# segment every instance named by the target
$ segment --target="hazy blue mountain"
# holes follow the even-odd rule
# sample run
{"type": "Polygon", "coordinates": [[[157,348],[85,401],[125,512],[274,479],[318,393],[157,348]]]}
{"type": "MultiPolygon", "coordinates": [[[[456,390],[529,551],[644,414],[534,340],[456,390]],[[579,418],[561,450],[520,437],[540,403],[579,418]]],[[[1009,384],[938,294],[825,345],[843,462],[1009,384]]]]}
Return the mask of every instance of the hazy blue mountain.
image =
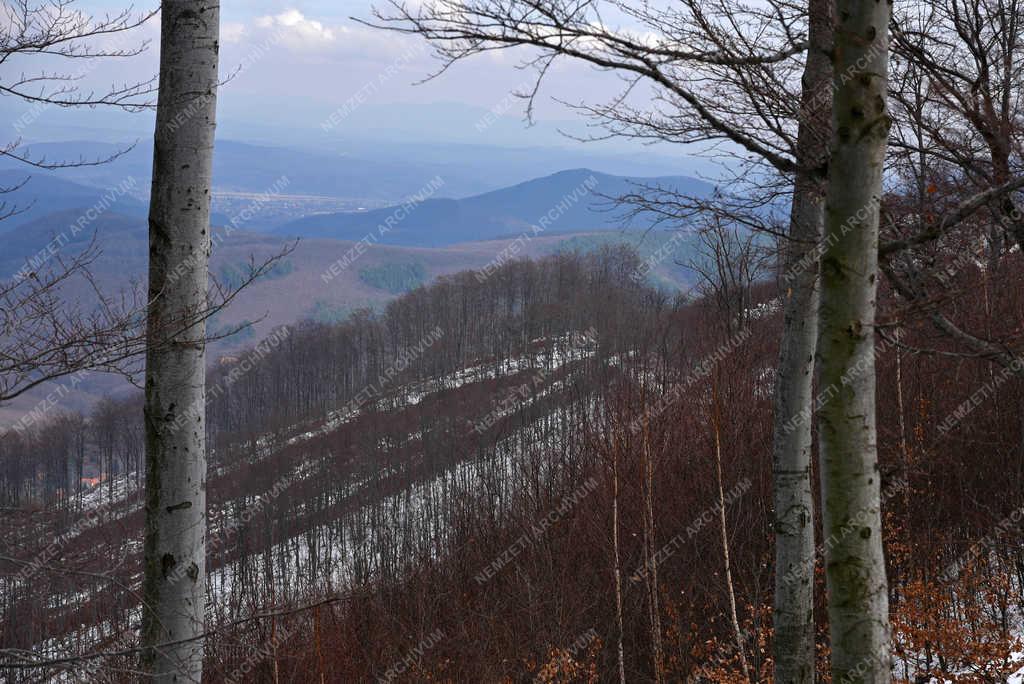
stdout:
{"type": "MultiPolygon", "coordinates": [[[[620,229],[626,227],[621,213],[608,198],[637,190],[637,184],[656,186],[694,195],[706,195],[714,189],[708,184],[690,177],[669,177],[636,179],[607,175],[583,168],[561,172],[506,188],[459,200],[430,197],[408,209],[398,206],[365,212],[324,214],[302,218],[275,229],[278,234],[303,237],[328,237],[347,240],[359,240],[368,235],[381,244],[416,246],[440,246],[469,241],[493,239],[530,231],[532,226],[540,226],[542,217],[548,217],[545,233],[620,229]],[[393,222],[393,227],[382,230],[389,217],[401,218],[393,222]]],[[[651,222],[635,218],[627,227],[646,228],[651,222]]]]}
{"type": "MultiPolygon", "coordinates": [[[[445,197],[466,198],[571,168],[588,168],[616,175],[647,177],[685,175],[697,168],[686,157],[677,159],[656,155],[621,155],[558,147],[504,147],[495,145],[426,141],[416,142],[328,136],[317,146],[273,147],[219,138],[214,161],[214,191],[264,193],[282,186],[282,177],[288,179],[279,193],[289,195],[311,195],[365,202],[368,209],[401,202],[438,177],[443,180],[445,197]]],[[[151,147],[145,139],[109,164],[64,169],[51,174],[61,179],[105,189],[133,178],[144,194],[148,190],[152,165],[151,147]]],[[[21,152],[51,160],[101,160],[127,148],[127,144],[75,140],[64,142],[34,143],[21,148],[21,152]]],[[[26,172],[24,165],[0,155],[0,168],[26,172]]],[[[277,139],[268,134],[264,139],[277,139]]]]}
{"type": "MultiPolygon", "coordinates": [[[[28,228],[30,233],[38,233],[41,225],[56,236],[62,233],[88,234],[99,219],[110,213],[144,220],[148,213],[149,178],[142,182],[135,176],[123,176],[104,186],[92,186],[63,179],[50,172],[26,173],[20,170],[0,169],[0,187],[11,188],[10,192],[0,193],[0,202],[6,203],[6,208],[0,215],[16,212],[0,221],[0,232],[9,234],[28,228]]],[[[229,217],[216,211],[211,214],[212,225],[223,225],[229,221],[229,217]]]]}
{"type": "Polygon", "coordinates": [[[4,249],[0,258],[0,266],[7,268],[24,266],[27,259],[52,259],[54,250],[65,258],[80,251],[94,240],[102,252],[102,264],[94,270],[113,280],[122,279],[131,274],[144,276],[148,261],[148,225],[145,211],[131,214],[110,210],[98,215],[94,220],[75,229],[80,210],[76,208],[56,211],[24,224],[4,235],[4,249]],[[131,273],[135,267],[140,267],[139,273],[131,273]]]}
{"type": "MultiPolygon", "coordinates": [[[[304,195],[366,200],[373,207],[385,202],[396,202],[415,193],[432,179],[441,175],[450,190],[457,196],[470,195],[501,187],[474,169],[463,169],[445,162],[412,162],[398,158],[375,158],[369,149],[370,157],[357,157],[335,148],[317,151],[255,145],[227,140],[218,140],[214,160],[214,190],[265,194],[277,189],[281,194],[304,195]]],[[[109,163],[63,169],[58,172],[60,178],[82,184],[105,188],[130,178],[146,190],[151,179],[152,156],[151,145],[140,143],[109,163]]],[[[94,142],[71,141],[28,145],[21,150],[23,154],[55,160],[103,159],[125,149],[124,145],[94,142]]],[[[21,170],[16,162],[0,157],[0,169],[21,170]]]]}
{"type": "Polygon", "coordinates": [[[17,189],[0,194],[0,199],[8,208],[3,214],[13,210],[19,212],[0,221],[0,232],[8,232],[20,226],[34,222],[45,216],[61,211],[72,210],[67,218],[72,222],[77,222],[90,208],[89,217],[114,210],[127,215],[145,216],[148,204],[133,196],[135,192],[148,190],[148,185],[140,186],[129,179],[125,180],[121,184],[107,188],[92,187],[65,180],[47,172],[7,169],[0,171],[0,187],[17,189]]]}

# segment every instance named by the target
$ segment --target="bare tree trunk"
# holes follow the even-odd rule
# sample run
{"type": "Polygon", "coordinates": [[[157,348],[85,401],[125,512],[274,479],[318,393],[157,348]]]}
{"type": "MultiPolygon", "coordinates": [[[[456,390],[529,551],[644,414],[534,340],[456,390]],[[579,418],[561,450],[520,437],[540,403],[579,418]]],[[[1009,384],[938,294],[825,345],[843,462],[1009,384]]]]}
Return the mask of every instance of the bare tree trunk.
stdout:
{"type": "Polygon", "coordinates": [[[271,634],[269,643],[272,650],[273,672],[273,680],[274,684],[279,684],[279,660],[277,654],[277,618],[273,616],[271,624],[271,634]]]}
{"type": "Polygon", "coordinates": [[[315,643],[318,665],[318,671],[320,684],[326,684],[325,668],[322,644],[322,632],[320,608],[316,607],[314,614],[314,621],[315,643]]]}
{"type": "Polygon", "coordinates": [[[774,399],[773,476],[775,548],[774,649],[775,681],[796,684],[811,684],[815,678],[815,624],[813,612],[814,576],[814,504],[811,478],[813,374],[818,331],[819,267],[816,255],[823,231],[829,133],[831,125],[831,63],[828,55],[832,37],[831,0],[809,0],[810,43],[804,71],[796,173],[788,242],[785,255],[784,320],[774,399]]]}
{"type": "Polygon", "coordinates": [[[148,338],[145,393],[146,483],[145,571],[143,629],[143,667],[158,682],[199,682],[202,678],[203,639],[205,611],[206,460],[205,445],[205,322],[200,317],[207,304],[207,273],[210,250],[209,225],[218,64],[219,4],[205,0],[165,0],[162,5],[160,77],[149,226],[150,249],[148,338]]]}
{"type": "Polygon", "coordinates": [[[713,422],[716,463],[716,468],[719,502],[719,516],[726,582],[730,607],[730,615],[738,654],[742,670],[746,681],[754,681],[751,676],[751,671],[746,657],[743,634],[739,623],[734,584],[732,578],[726,514],[726,503],[723,482],[721,451],[721,419],[719,399],[716,380],[714,388],[713,422]]]}
{"type": "Polygon", "coordinates": [[[877,462],[874,336],[878,266],[879,217],[883,167],[891,121],[887,108],[889,3],[838,0],[834,55],[835,129],[830,166],[831,178],[827,198],[825,251],[823,256],[819,347],[820,381],[827,400],[819,411],[823,510],[833,673],[834,682],[886,683],[891,681],[887,583],[881,531],[880,475],[877,462]]]}
{"type": "Polygon", "coordinates": [[[645,575],[649,597],[649,620],[652,644],[652,655],[654,670],[654,683],[659,684],[664,680],[663,674],[664,660],[661,629],[658,572],[653,501],[654,495],[653,489],[654,485],[653,463],[651,459],[648,422],[644,422],[642,449],[643,469],[643,506],[644,539],[647,568],[645,575]]]}
{"type": "Polygon", "coordinates": [[[619,533],[619,472],[618,468],[619,460],[619,451],[618,444],[613,444],[613,531],[614,567],[616,599],[616,615],[618,632],[617,639],[617,659],[620,684],[625,684],[623,636],[623,608],[619,533]]]}

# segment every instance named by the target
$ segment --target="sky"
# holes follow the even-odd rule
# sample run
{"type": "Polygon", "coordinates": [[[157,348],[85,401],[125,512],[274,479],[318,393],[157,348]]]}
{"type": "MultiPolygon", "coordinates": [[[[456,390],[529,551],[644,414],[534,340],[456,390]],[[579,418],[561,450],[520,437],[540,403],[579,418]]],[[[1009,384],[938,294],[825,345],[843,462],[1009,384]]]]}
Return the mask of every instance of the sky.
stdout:
{"type": "MultiPolygon", "coordinates": [[[[416,85],[440,66],[421,39],[359,25],[352,17],[371,19],[371,0],[246,0],[221,5],[221,75],[232,77],[219,93],[218,112],[221,128],[236,138],[276,137],[283,143],[317,144],[318,139],[362,135],[515,146],[576,145],[557,130],[584,131],[575,115],[553,100],[553,94],[568,101],[599,100],[615,95],[618,80],[591,67],[566,61],[553,67],[537,105],[538,126],[526,126],[522,101],[508,94],[531,86],[530,73],[515,68],[524,55],[506,51],[491,52],[457,65],[438,78],[416,85]]],[[[18,131],[27,141],[66,136],[69,121],[80,127],[84,136],[97,129],[143,131],[151,126],[144,116],[106,112],[43,112],[32,120],[38,124],[18,131]]],[[[117,41],[152,41],[146,54],[131,59],[109,60],[91,67],[82,84],[100,89],[113,84],[147,79],[157,72],[159,21],[155,19],[117,41]]],[[[95,15],[118,11],[127,5],[109,0],[77,0],[78,10],[95,15]]],[[[29,56],[4,69],[35,72],[43,62],[29,56]]],[[[0,101],[1,113],[8,117],[26,106],[0,101]]],[[[641,150],[637,144],[621,143],[602,144],[605,149],[641,150]]],[[[150,6],[144,3],[135,6],[138,12],[150,6]]],[[[45,68],[69,68],[48,63],[45,68]]]]}

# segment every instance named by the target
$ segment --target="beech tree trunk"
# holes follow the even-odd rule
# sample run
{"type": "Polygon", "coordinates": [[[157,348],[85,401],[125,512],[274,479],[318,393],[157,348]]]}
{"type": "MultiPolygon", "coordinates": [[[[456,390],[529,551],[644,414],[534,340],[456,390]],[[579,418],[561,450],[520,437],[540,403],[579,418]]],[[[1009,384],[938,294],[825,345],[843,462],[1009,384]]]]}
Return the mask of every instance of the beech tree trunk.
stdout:
{"type": "Polygon", "coordinates": [[[823,231],[832,99],[832,68],[829,56],[832,37],[832,3],[828,0],[809,0],[809,45],[803,78],[801,112],[797,144],[797,165],[789,231],[784,262],[784,319],[774,397],[773,474],[775,550],[774,649],[775,681],[796,684],[811,684],[815,678],[815,626],[813,608],[815,550],[814,537],[814,503],[811,477],[813,376],[818,331],[819,273],[817,254],[823,231]]]}
{"type": "Polygon", "coordinates": [[[207,277],[210,248],[209,226],[218,67],[219,4],[204,0],[166,0],[162,3],[160,72],[149,226],[150,253],[145,400],[145,434],[147,459],[143,633],[143,668],[157,682],[197,682],[201,681],[205,610],[206,462],[205,433],[205,323],[201,317],[207,306],[207,277]]]}
{"type": "Polygon", "coordinates": [[[887,583],[881,531],[880,477],[876,444],[876,385],[874,349],[878,256],[879,215],[884,160],[891,121],[886,105],[889,37],[890,3],[838,0],[834,56],[834,131],[827,198],[825,250],[821,264],[822,282],[819,348],[820,383],[826,399],[819,413],[823,512],[832,654],[833,682],[883,684],[891,681],[887,583]]]}

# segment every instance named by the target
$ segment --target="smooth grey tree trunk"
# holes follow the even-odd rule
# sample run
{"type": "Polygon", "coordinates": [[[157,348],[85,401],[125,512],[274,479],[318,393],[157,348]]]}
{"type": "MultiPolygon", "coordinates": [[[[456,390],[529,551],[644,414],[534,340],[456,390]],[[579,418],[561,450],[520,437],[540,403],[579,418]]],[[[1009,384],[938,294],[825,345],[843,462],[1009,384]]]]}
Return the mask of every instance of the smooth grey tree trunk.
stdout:
{"type": "Polygon", "coordinates": [[[822,283],[818,356],[821,389],[827,399],[819,410],[822,492],[833,682],[885,684],[891,681],[888,595],[881,526],[880,477],[877,460],[874,334],[878,269],[879,217],[883,168],[891,120],[887,107],[888,31],[892,5],[885,1],[838,0],[834,56],[835,104],[829,190],[827,195],[825,250],[821,263],[822,283]]]}
{"type": "Polygon", "coordinates": [[[815,551],[814,536],[814,505],[811,473],[813,377],[818,330],[819,270],[817,255],[823,231],[828,152],[832,112],[832,67],[829,55],[832,37],[832,3],[828,0],[809,0],[809,47],[803,76],[801,112],[796,152],[798,169],[795,180],[789,232],[784,261],[784,320],[774,397],[773,473],[775,551],[774,646],[775,681],[796,684],[811,684],[815,675],[815,625],[813,612],[815,551]]]}
{"type": "Polygon", "coordinates": [[[142,665],[155,682],[201,682],[205,606],[206,464],[205,439],[205,323],[202,316],[207,307],[207,268],[211,248],[209,226],[218,67],[219,4],[202,0],[164,0],[162,5],[160,72],[149,226],[150,253],[145,400],[146,480],[145,562],[142,665]]]}

